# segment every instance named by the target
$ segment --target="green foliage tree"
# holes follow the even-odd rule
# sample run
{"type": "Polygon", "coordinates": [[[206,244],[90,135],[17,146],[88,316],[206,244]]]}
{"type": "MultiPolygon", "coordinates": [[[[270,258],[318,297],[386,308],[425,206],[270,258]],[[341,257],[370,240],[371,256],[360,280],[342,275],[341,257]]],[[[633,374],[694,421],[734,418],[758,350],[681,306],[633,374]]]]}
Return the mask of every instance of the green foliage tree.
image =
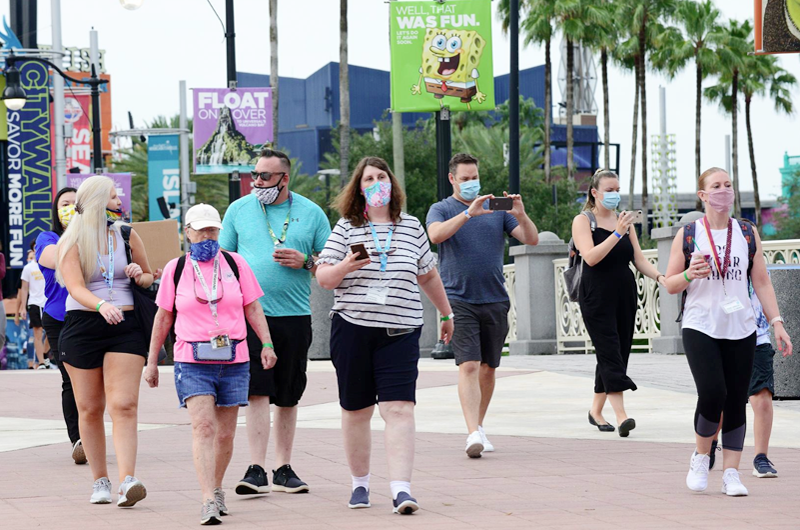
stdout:
{"type": "Polygon", "coordinates": [[[800,238],[800,172],[796,172],[793,176],[789,186],[789,195],[781,197],[777,200],[784,206],[779,210],[773,211],[777,232],[774,239],[796,239],[800,238]]]}

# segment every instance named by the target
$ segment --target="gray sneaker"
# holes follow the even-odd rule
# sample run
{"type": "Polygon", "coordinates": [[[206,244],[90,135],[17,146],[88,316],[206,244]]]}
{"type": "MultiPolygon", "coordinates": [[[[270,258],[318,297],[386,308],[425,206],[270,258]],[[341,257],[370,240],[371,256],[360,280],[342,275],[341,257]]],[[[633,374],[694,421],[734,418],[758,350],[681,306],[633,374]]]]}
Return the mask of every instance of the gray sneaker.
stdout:
{"type": "Polygon", "coordinates": [[[220,516],[227,516],[228,512],[227,508],[225,504],[225,494],[222,488],[215,488],[214,492],[214,499],[218,508],[220,516]]]}
{"type": "Polygon", "coordinates": [[[201,525],[217,525],[222,523],[219,509],[214,499],[207,499],[203,504],[201,511],[201,525]]]}
{"type": "Polygon", "coordinates": [[[131,507],[145,498],[147,494],[145,486],[136,478],[128,475],[118,489],[119,497],[117,505],[120,507],[131,507]]]}
{"type": "Polygon", "coordinates": [[[89,501],[93,504],[107,504],[111,503],[111,481],[106,477],[102,477],[94,482],[93,487],[93,493],[89,501]]]}

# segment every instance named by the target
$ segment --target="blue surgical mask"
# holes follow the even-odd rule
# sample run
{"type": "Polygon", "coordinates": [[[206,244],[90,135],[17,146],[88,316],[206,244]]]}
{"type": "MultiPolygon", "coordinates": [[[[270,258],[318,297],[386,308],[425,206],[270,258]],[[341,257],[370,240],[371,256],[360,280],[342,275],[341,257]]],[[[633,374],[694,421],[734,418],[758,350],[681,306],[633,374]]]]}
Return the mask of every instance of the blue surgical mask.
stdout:
{"type": "Polygon", "coordinates": [[[620,194],[617,192],[605,192],[602,199],[601,204],[606,208],[610,210],[615,210],[618,206],[620,202],[621,198],[620,194]]]}
{"type": "Polygon", "coordinates": [[[477,178],[476,180],[471,180],[460,184],[459,188],[461,197],[465,200],[470,201],[474,200],[478,196],[480,192],[480,182],[477,178]]]}
{"type": "Polygon", "coordinates": [[[197,261],[205,262],[214,258],[217,254],[220,248],[218,241],[209,239],[207,239],[200,242],[191,244],[190,248],[191,258],[197,261]]]}

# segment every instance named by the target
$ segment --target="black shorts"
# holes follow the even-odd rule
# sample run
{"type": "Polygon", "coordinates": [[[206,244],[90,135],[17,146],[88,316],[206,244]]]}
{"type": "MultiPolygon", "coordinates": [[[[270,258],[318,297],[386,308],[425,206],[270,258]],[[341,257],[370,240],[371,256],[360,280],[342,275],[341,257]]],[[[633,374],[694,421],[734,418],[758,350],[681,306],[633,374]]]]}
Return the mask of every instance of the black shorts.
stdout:
{"type": "Polygon", "coordinates": [[[773,359],[775,351],[770,343],[756,345],[752,372],[749,389],[748,396],[752,396],[764,389],[768,389],[771,394],[774,395],[774,378],[773,359]]]}
{"type": "Polygon", "coordinates": [[[58,357],[59,348],[58,348],[61,332],[65,323],[56,319],[44,312],[42,316],[42,325],[45,331],[50,347],[48,354],[51,361],[58,363],[58,357]]]}
{"type": "Polygon", "coordinates": [[[452,299],[451,304],[454,316],[454,333],[452,343],[457,366],[468,361],[478,361],[492,368],[497,368],[500,364],[504,344],[509,330],[508,317],[510,306],[510,301],[482,304],[472,304],[452,299]]]}
{"type": "Polygon", "coordinates": [[[146,359],[149,345],[146,343],[142,329],[136,320],[134,311],[124,311],[124,321],[116,325],[109,325],[100,313],[91,311],[75,310],[67,312],[59,341],[59,361],[81,369],[90,369],[102,367],[105,354],[109,352],[127,353],[141,356],[146,359]]]}
{"type": "Polygon", "coordinates": [[[30,328],[40,328],[43,326],[42,321],[42,315],[43,311],[42,307],[35,305],[27,305],[27,311],[29,316],[30,324],[30,328]]]}
{"type": "Polygon", "coordinates": [[[360,326],[351,323],[338,315],[334,315],[332,320],[330,344],[331,358],[336,370],[341,408],[350,411],[361,410],[378,402],[395,401],[405,401],[416,402],[415,394],[418,372],[420,328],[415,328],[413,332],[395,336],[389,336],[386,328],[360,326]]]}
{"type": "Polygon", "coordinates": [[[247,339],[250,356],[250,370],[251,374],[249,396],[270,396],[270,403],[282,407],[293,407],[299,403],[307,384],[306,376],[308,353],[312,340],[311,315],[301,316],[271,317],[266,318],[277,359],[276,365],[270,370],[264,370],[260,359],[262,344],[256,333],[249,326],[247,339]]]}

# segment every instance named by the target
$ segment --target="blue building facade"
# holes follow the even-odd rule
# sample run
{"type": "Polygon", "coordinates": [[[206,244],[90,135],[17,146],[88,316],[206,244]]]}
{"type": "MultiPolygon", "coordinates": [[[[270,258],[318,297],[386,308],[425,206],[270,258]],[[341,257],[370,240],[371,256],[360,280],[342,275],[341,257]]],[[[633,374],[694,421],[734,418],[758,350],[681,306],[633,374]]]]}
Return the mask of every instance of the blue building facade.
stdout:
{"type": "MultiPolygon", "coordinates": [[[[279,83],[279,148],[286,149],[292,157],[301,161],[301,172],[312,174],[319,170],[319,165],[325,153],[332,151],[332,135],[340,118],[339,105],[339,64],[332,61],[305,79],[281,77],[279,83]]],[[[390,73],[386,71],[349,65],[351,113],[351,128],[362,134],[373,130],[375,122],[386,116],[390,107],[390,73]]],[[[520,71],[520,94],[526,98],[532,98],[535,104],[542,108],[544,104],[545,86],[544,65],[520,71]]],[[[237,72],[238,84],[242,87],[268,87],[270,75],[237,72]]],[[[585,147],[575,147],[576,167],[596,167],[597,159],[596,149],[585,147]]],[[[494,78],[496,103],[500,104],[508,100],[509,86],[509,75],[502,75],[494,78]]],[[[575,126],[575,141],[596,142],[598,137],[596,127],[575,126]]],[[[419,119],[431,119],[433,113],[403,113],[403,124],[409,127],[415,125],[419,119]]],[[[553,141],[566,140],[566,128],[556,124],[553,128],[553,141]]],[[[565,161],[565,155],[554,150],[554,165],[560,159],[565,161]]]]}

